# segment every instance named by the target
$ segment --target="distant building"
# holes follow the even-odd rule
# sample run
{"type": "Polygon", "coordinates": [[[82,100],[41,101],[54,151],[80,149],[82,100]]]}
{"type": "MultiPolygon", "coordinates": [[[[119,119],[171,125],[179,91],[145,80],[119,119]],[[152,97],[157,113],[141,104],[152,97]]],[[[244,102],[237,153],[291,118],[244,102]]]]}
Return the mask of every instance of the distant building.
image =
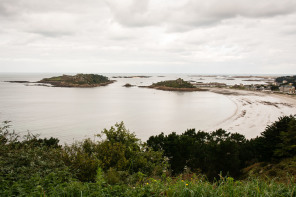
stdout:
{"type": "Polygon", "coordinates": [[[293,86],[291,90],[291,94],[295,94],[295,87],[293,86]]]}
{"type": "Polygon", "coordinates": [[[281,92],[291,94],[295,94],[295,87],[291,85],[281,85],[283,86],[279,86],[281,87],[279,88],[281,92]]]}
{"type": "Polygon", "coordinates": [[[244,88],[247,90],[255,91],[256,90],[256,86],[252,85],[244,85],[244,88]]]}

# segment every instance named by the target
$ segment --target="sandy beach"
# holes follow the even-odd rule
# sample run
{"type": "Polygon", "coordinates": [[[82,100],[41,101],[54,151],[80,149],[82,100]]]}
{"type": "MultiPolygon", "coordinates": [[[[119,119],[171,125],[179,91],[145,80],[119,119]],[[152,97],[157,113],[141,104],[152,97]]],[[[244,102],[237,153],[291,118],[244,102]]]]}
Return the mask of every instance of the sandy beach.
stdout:
{"type": "Polygon", "coordinates": [[[282,95],[270,93],[228,89],[212,88],[210,91],[227,96],[231,100],[237,105],[237,109],[233,115],[227,119],[216,125],[212,128],[207,131],[222,128],[230,132],[237,132],[246,136],[246,138],[253,138],[259,135],[265,130],[266,126],[277,120],[281,116],[287,115],[296,114],[296,96],[282,95]]]}

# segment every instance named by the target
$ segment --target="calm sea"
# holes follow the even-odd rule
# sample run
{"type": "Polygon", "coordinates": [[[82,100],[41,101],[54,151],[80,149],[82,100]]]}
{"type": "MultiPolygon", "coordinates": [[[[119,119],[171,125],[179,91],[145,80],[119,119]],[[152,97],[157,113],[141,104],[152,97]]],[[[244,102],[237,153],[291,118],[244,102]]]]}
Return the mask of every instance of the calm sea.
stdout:
{"type": "MultiPolygon", "coordinates": [[[[25,84],[3,82],[14,80],[37,81],[45,77],[57,76],[61,74],[0,74],[0,121],[8,120],[12,121],[13,128],[19,133],[24,134],[29,131],[35,134],[39,134],[43,137],[56,137],[60,139],[62,143],[71,143],[74,141],[89,137],[93,139],[95,134],[97,134],[105,128],[109,128],[117,122],[123,121],[128,129],[136,134],[136,136],[144,141],[148,139],[150,135],[156,135],[162,132],[166,134],[174,131],[178,133],[182,133],[189,128],[193,128],[210,131],[213,126],[222,122],[234,114],[237,106],[225,96],[209,92],[171,92],[135,87],[127,88],[122,85],[129,83],[137,86],[142,85],[150,85],[154,82],[172,79],[176,79],[180,77],[186,80],[190,80],[208,82],[219,82],[231,84],[242,83],[242,79],[228,80],[223,77],[203,77],[191,75],[172,75],[154,74],[149,78],[116,78],[117,82],[104,87],[88,88],[66,88],[35,86],[29,86],[25,84]]],[[[127,76],[136,74],[103,74],[109,77],[118,76],[127,76]]]]}

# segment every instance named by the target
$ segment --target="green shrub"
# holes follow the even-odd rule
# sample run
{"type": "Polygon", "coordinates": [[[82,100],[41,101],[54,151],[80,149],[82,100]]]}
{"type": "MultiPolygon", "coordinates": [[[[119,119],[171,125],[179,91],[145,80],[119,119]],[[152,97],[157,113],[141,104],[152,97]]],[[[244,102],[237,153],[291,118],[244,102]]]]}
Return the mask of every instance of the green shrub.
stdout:
{"type": "Polygon", "coordinates": [[[105,129],[99,134],[100,140],[96,142],[87,139],[82,142],[75,143],[69,146],[64,146],[64,153],[63,157],[64,161],[67,165],[80,181],[87,182],[95,182],[97,171],[99,167],[105,172],[106,181],[110,183],[118,183],[124,181],[122,177],[125,177],[118,174],[125,174],[129,176],[139,172],[149,175],[161,176],[162,172],[167,169],[167,162],[163,157],[161,151],[154,151],[146,145],[140,142],[140,140],[136,138],[134,134],[129,132],[122,122],[107,130],[105,129]]]}

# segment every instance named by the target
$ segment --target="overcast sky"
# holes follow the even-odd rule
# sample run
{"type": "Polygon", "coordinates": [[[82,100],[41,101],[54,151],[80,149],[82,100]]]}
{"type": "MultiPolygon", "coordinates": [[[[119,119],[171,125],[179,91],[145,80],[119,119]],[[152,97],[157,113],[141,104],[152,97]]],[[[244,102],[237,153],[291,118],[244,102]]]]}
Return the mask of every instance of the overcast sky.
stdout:
{"type": "Polygon", "coordinates": [[[296,74],[296,0],[132,0],[0,0],[0,72],[62,72],[105,73],[109,72],[158,73],[242,74],[296,74]]]}

